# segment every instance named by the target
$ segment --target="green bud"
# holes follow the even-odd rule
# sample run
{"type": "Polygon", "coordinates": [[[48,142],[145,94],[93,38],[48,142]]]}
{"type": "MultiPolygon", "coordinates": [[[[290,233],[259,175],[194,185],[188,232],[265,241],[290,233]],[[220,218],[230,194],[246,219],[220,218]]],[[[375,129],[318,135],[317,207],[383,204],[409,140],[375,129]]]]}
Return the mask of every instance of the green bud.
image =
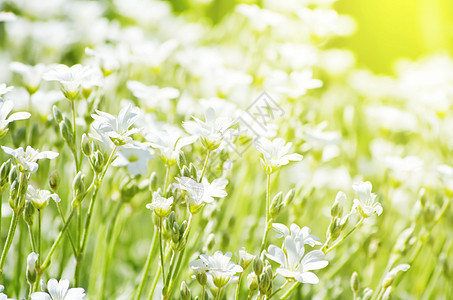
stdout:
{"type": "Polygon", "coordinates": [[[185,155],[183,151],[180,151],[178,156],[177,163],[178,167],[180,170],[185,166],[186,162],[186,160],[185,155]]]}
{"type": "Polygon", "coordinates": [[[212,251],[215,245],[215,236],[212,232],[211,235],[210,233],[207,239],[206,246],[207,251],[205,252],[209,252],[212,251]]]}
{"type": "Polygon", "coordinates": [[[127,179],[125,183],[124,181],[120,188],[120,194],[122,199],[126,202],[131,200],[139,191],[139,189],[135,181],[133,181],[129,182],[127,179]]]}
{"type": "Polygon", "coordinates": [[[176,219],[175,212],[173,211],[169,214],[168,218],[170,226],[173,227],[173,223],[177,222],[176,221],[176,219]]]}
{"type": "Polygon", "coordinates": [[[336,217],[330,222],[328,229],[328,234],[329,236],[333,241],[337,239],[341,233],[341,219],[336,217]]]}
{"type": "Polygon", "coordinates": [[[190,177],[191,177],[196,180],[197,180],[197,171],[195,167],[191,162],[189,165],[190,177]]]}
{"type": "Polygon", "coordinates": [[[364,288],[366,289],[364,290],[362,296],[362,300],[369,300],[371,299],[373,294],[373,290],[368,288],[364,288]]]}
{"type": "Polygon", "coordinates": [[[64,121],[60,123],[60,132],[62,136],[66,142],[69,147],[73,150],[74,146],[72,131],[71,132],[67,125],[64,121]]]}
{"type": "Polygon", "coordinates": [[[199,284],[203,286],[207,284],[207,274],[205,272],[201,272],[196,274],[196,278],[199,283],[199,284]]]}
{"type": "Polygon", "coordinates": [[[72,121],[64,115],[63,118],[63,122],[68,129],[72,134],[73,131],[73,126],[75,126],[75,124],[72,124],[72,121]]]}
{"type": "Polygon", "coordinates": [[[0,183],[0,187],[5,183],[9,182],[8,181],[9,174],[11,170],[11,159],[9,159],[1,165],[0,170],[0,179],[2,183],[1,185],[0,183]]]}
{"type": "Polygon", "coordinates": [[[9,174],[9,183],[11,184],[17,179],[18,175],[18,171],[16,166],[13,166],[10,171],[9,174]]]}
{"type": "MultiPolygon", "coordinates": [[[[163,220],[163,238],[164,240],[168,241],[171,239],[171,235],[172,229],[171,231],[171,226],[167,218],[166,218],[164,219],[163,220]]],[[[156,229],[160,221],[160,218],[155,214],[153,214],[153,221],[156,227],[156,229]]],[[[156,230],[158,230],[157,228],[156,230]]]]}
{"type": "Polygon", "coordinates": [[[25,205],[24,214],[24,219],[27,224],[31,227],[33,224],[33,218],[35,211],[35,209],[33,205],[30,201],[26,201],[25,205]]]}
{"type": "Polygon", "coordinates": [[[290,189],[285,196],[285,197],[283,202],[285,207],[289,206],[291,204],[295,197],[295,189],[290,189]]]}
{"type": "Polygon", "coordinates": [[[401,233],[398,238],[395,245],[394,252],[398,254],[402,254],[406,253],[409,249],[410,245],[411,247],[410,241],[413,235],[414,229],[413,227],[409,227],[402,232],[401,233]]]}
{"type": "Polygon", "coordinates": [[[76,176],[73,181],[73,194],[74,200],[73,207],[77,207],[85,191],[84,177],[85,177],[81,171],[79,171],[79,172],[76,176]]]}
{"type": "Polygon", "coordinates": [[[186,220],[184,220],[181,225],[180,228],[180,236],[182,237],[184,235],[185,231],[186,230],[188,225],[186,220]]]}
{"type": "Polygon", "coordinates": [[[283,206],[283,194],[284,193],[280,192],[276,195],[275,195],[271,203],[270,212],[271,218],[275,218],[280,212],[283,206]]]}
{"type": "Polygon", "coordinates": [[[372,238],[369,244],[368,251],[370,258],[375,258],[380,248],[381,244],[380,240],[375,238],[372,238]]]}
{"type": "Polygon", "coordinates": [[[61,112],[55,104],[53,107],[53,115],[55,120],[58,124],[62,122],[63,120],[63,116],[61,112]]]}
{"type": "Polygon", "coordinates": [[[83,154],[87,157],[90,157],[92,153],[92,145],[90,140],[88,136],[84,133],[82,136],[81,146],[83,154]]]}
{"type": "Polygon", "coordinates": [[[425,205],[425,207],[423,217],[424,217],[424,221],[429,224],[430,223],[433,221],[437,213],[437,207],[433,204],[429,203],[425,205]]]}
{"type": "Polygon", "coordinates": [[[150,177],[149,182],[149,187],[150,191],[156,191],[157,187],[157,176],[156,172],[153,172],[150,177]]]}
{"type": "Polygon", "coordinates": [[[179,227],[177,222],[174,222],[172,226],[171,237],[172,240],[175,244],[179,242],[180,240],[180,234],[179,227]]]}
{"type": "Polygon", "coordinates": [[[358,273],[354,271],[351,277],[351,288],[355,295],[359,290],[359,280],[358,273]]]}
{"type": "Polygon", "coordinates": [[[270,265],[267,265],[264,269],[264,271],[271,280],[272,282],[273,274],[272,269],[270,265]]]}
{"type": "Polygon", "coordinates": [[[103,173],[102,172],[105,164],[105,160],[103,155],[101,151],[97,150],[93,153],[92,158],[92,159],[94,170],[97,174],[103,173]]]}
{"type": "Polygon", "coordinates": [[[263,272],[259,277],[258,281],[259,285],[259,291],[261,294],[266,295],[270,285],[271,280],[266,272],[263,272]]]}
{"type": "Polygon", "coordinates": [[[419,191],[417,196],[419,200],[422,207],[424,207],[427,201],[427,197],[425,188],[421,188],[419,191]]]}
{"type": "Polygon", "coordinates": [[[189,168],[187,166],[183,166],[181,171],[181,175],[185,177],[191,177],[191,174],[189,168]]]}
{"type": "Polygon", "coordinates": [[[251,293],[253,293],[258,287],[258,278],[256,274],[252,272],[248,274],[247,279],[248,287],[251,293]]]}
{"type": "Polygon", "coordinates": [[[49,179],[49,186],[51,190],[55,193],[57,193],[59,185],[60,185],[60,178],[59,171],[57,170],[55,170],[50,174],[49,179]]]}
{"type": "Polygon", "coordinates": [[[19,180],[15,179],[11,185],[10,190],[10,205],[13,210],[14,210],[16,206],[15,203],[16,199],[18,198],[20,186],[19,180]]]}
{"type": "Polygon", "coordinates": [[[253,270],[255,274],[259,276],[262,273],[263,269],[263,262],[260,257],[256,256],[253,262],[253,270]]]}
{"type": "Polygon", "coordinates": [[[392,287],[390,287],[392,286],[388,287],[385,291],[383,295],[382,300],[390,300],[391,298],[392,287]]]}
{"type": "Polygon", "coordinates": [[[190,290],[185,282],[183,281],[181,284],[180,292],[181,298],[181,300],[190,300],[191,298],[191,294],[190,290]]]}

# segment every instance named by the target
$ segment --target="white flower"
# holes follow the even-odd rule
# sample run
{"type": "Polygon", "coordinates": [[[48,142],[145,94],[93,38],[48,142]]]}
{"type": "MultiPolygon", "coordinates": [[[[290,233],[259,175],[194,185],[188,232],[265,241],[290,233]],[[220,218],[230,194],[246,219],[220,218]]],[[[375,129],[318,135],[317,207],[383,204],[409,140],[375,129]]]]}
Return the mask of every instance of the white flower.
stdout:
{"type": "Polygon", "coordinates": [[[203,178],[201,182],[198,182],[188,177],[181,177],[176,179],[179,184],[176,184],[176,187],[186,191],[189,195],[189,208],[192,213],[196,212],[206,203],[210,203],[214,202],[214,197],[223,197],[228,196],[224,189],[228,183],[228,180],[221,178],[213,180],[210,184],[207,179],[203,178]]]}
{"type": "Polygon", "coordinates": [[[184,137],[183,138],[181,132],[174,130],[164,130],[166,131],[154,132],[149,134],[144,137],[151,142],[151,146],[155,148],[160,149],[162,159],[166,165],[170,166],[175,164],[180,153],[182,147],[191,144],[196,141],[198,137],[194,136],[184,137]]]}
{"type": "Polygon", "coordinates": [[[189,267],[193,270],[195,274],[200,274],[204,273],[208,270],[207,266],[203,261],[202,259],[198,259],[189,263],[189,267]]]}
{"type": "Polygon", "coordinates": [[[1,11],[0,14],[0,22],[8,22],[17,20],[17,16],[14,13],[10,12],[1,11]]]}
{"type": "Polygon", "coordinates": [[[58,195],[47,190],[44,190],[36,189],[31,185],[29,185],[27,190],[26,199],[32,202],[32,203],[36,209],[42,209],[46,207],[50,198],[54,199],[55,202],[59,202],[61,201],[58,195]]]}
{"type": "Polygon", "coordinates": [[[0,97],[14,89],[14,87],[12,86],[6,87],[8,86],[4,83],[1,83],[0,86],[0,97]]]}
{"type": "Polygon", "coordinates": [[[122,108],[117,117],[114,116],[108,113],[97,110],[96,111],[97,114],[92,114],[93,119],[95,119],[92,126],[99,134],[108,137],[113,142],[117,145],[124,145],[128,143],[132,142],[132,140],[129,136],[140,131],[137,128],[129,129],[136,121],[138,119],[141,112],[138,107],[134,107],[129,103],[122,108]]]}
{"type": "Polygon", "coordinates": [[[79,64],[70,67],[61,64],[56,66],[51,70],[44,73],[43,78],[48,81],[56,81],[60,83],[62,91],[66,98],[70,100],[75,100],[80,90],[82,83],[90,68],[79,64]]]}
{"type": "Polygon", "coordinates": [[[0,146],[5,152],[5,153],[9,154],[13,156],[20,167],[22,172],[29,172],[33,173],[37,171],[38,167],[37,161],[40,159],[53,159],[57,157],[59,153],[52,151],[45,151],[41,152],[29,146],[25,150],[21,147],[14,149],[4,146],[0,146]]]}
{"type": "Polygon", "coordinates": [[[0,300],[14,300],[10,298],[9,299],[7,295],[3,293],[4,287],[4,286],[0,284],[0,300]]]}
{"type": "Polygon", "coordinates": [[[312,78],[312,71],[309,69],[299,72],[293,72],[289,75],[283,71],[275,71],[271,73],[270,77],[266,80],[265,85],[267,87],[272,91],[281,94],[286,95],[291,98],[295,99],[306,94],[307,90],[321,87],[322,83],[320,80],[312,78]]]}
{"type": "Polygon", "coordinates": [[[256,257],[245,250],[245,247],[243,247],[238,251],[239,261],[239,265],[244,269],[246,269],[254,259],[256,257]]]}
{"type": "Polygon", "coordinates": [[[225,135],[231,130],[230,127],[234,125],[237,121],[227,117],[222,117],[216,118],[216,112],[211,107],[206,110],[205,115],[205,122],[193,117],[194,121],[183,122],[183,126],[186,131],[192,135],[200,137],[202,144],[207,148],[205,149],[214,150],[219,147],[225,135]]]}
{"type": "Polygon", "coordinates": [[[29,254],[27,258],[27,271],[33,273],[35,271],[36,267],[36,261],[38,260],[39,254],[37,254],[34,252],[33,252],[29,254]]]}
{"type": "Polygon", "coordinates": [[[277,168],[281,166],[286,165],[291,161],[298,161],[302,160],[303,156],[296,153],[288,154],[292,145],[291,141],[287,144],[283,138],[277,138],[271,141],[263,137],[258,137],[254,142],[255,148],[264,155],[262,159],[261,157],[261,162],[265,168],[266,172],[270,173],[274,172],[277,168]]]}
{"type": "Polygon", "coordinates": [[[152,159],[152,151],[154,150],[149,149],[147,144],[135,143],[125,145],[119,148],[118,153],[117,151],[118,157],[112,162],[112,166],[116,166],[119,167],[123,166],[127,166],[129,173],[134,176],[140,175],[145,176],[148,170],[148,160],[152,159]]]}
{"type": "Polygon", "coordinates": [[[372,187],[371,183],[367,181],[368,182],[362,182],[353,184],[353,188],[358,195],[358,199],[354,199],[353,209],[357,209],[359,213],[363,215],[364,217],[368,217],[375,213],[379,215],[383,212],[383,208],[379,202],[375,202],[376,195],[373,193],[371,193],[372,187]]]}
{"type": "Polygon", "coordinates": [[[61,279],[59,282],[55,279],[50,279],[47,285],[48,293],[44,292],[36,292],[31,295],[31,300],[82,300],[86,296],[85,292],[83,288],[69,288],[69,280],[61,279]]]}
{"type": "Polygon", "coordinates": [[[163,197],[157,192],[153,192],[152,197],[152,202],[147,204],[145,208],[152,210],[157,216],[161,217],[165,217],[170,213],[170,209],[173,203],[173,198],[172,196],[168,198],[163,197]]]}
{"type": "Polygon", "coordinates": [[[243,268],[231,261],[232,254],[230,251],[223,255],[222,251],[216,251],[213,256],[203,255],[205,254],[200,255],[200,259],[193,262],[190,264],[197,266],[201,265],[201,261],[207,267],[208,273],[212,277],[214,285],[219,288],[224,287],[237,272],[243,272],[243,268]]]}
{"type": "Polygon", "coordinates": [[[317,284],[319,281],[318,277],[312,272],[309,271],[320,269],[326,267],[329,263],[324,259],[324,253],[318,249],[307,253],[304,257],[305,252],[303,244],[299,244],[289,236],[287,236],[284,242],[283,249],[274,245],[270,245],[266,254],[268,258],[280,264],[280,266],[276,269],[276,273],[288,279],[294,279],[302,283],[317,284]]]}
{"type": "Polygon", "coordinates": [[[34,94],[38,89],[40,85],[43,75],[47,68],[44,64],[38,64],[34,66],[28,65],[18,62],[12,62],[10,65],[10,69],[15,72],[21,75],[24,83],[27,89],[30,94],[34,94]]]}
{"type": "Polygon", "coordinates": [[[168,108],[168,102],[170,99],[174,99],[178,98],[180,94],[179,90],[170,87],[160,88],[154,85],[150,86],[145,85],[137,81],[128,81],[127,84],[128,89],[132,92],[134,96],[140,99],[144,100],[144,104],[148,107],[152,108],[159,107],[165,110],[169,109],[168,108]]]}
{"type": "Polygon", "coordinates": [[[4,136],[5,136],[8,131],[8,127],[7,129],[8,124],[12,122],[17,120],[21,120],[30,118],[31,114],[27,112],[18,112],[11,114],[8,118],[8,115],[11,111],[13,108],[13,102],[11,101],[3,101],[0,97],[0,138],[4,136]]]}
{"type": "Polygon", "coordinates": [[[296,224],[291,224],[289,230],[284,224],[276,223],[272,223],[272,227],[275,231],[280,232],[275,236],[278,238],[285,237],[283,238],[289,237],[298,243],[301,243],[301,245],[307,244],[313,247],[316,245],[321,245],[319,238],[314,235],[310,235],[311,229],[305,225],[302,229],[296,224]]]}

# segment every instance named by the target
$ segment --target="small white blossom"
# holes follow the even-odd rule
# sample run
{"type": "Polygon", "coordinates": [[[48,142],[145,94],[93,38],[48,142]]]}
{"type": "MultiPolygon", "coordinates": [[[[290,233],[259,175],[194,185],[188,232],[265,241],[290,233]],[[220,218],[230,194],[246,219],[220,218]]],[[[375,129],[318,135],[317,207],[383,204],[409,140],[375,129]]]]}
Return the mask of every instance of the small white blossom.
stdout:
{"type": "Polygon", "coordinates": [[[292,238],[295,241],[302,244],[307,244],[313,247],[316,245],[321,245],[319,238],[314,235],[310,235],[311,229],[305,225],[302,229],[296,224],[291,224],[289,230],[284,224],[276,223],[272,223],[272,227],[275,231],[279,232],[276,236],[277,238],[288,237],[292,238]]]}
{"type": "Polygon", "coordinates": [[[96,111],[97,114],[92,114],[93,119],[95,119],[92,125],[93,129],[101,135],[109,138],[116,145],[124,145],[128,143],[132,142],[132,140],[129,136],[140,131],[136,128],[130,129],[130,128],[137,120],[141,112],[138,107],[133,107],[132,104],[127,104],[122,108],[117,117],[114,116],[108,113],[97,110],[96,111]]]}
{"type": "Polygon", "coordinates": [[[232,253],[230,252],[223,254],[222,251],[216,251],[213,256],[205,255],[204,254],[200,255],[200,259],[195,261],[191,263],[191,267],[196,266],[200,266],[202,262],[206,267],[208,271],[208,275],[212,276],[212,279],[215,286],[219,288],[223,287],[230,282],[231,278],[237,273],[243,271],[243,268],[231,261],[232,253]]]}
{"type": "Polygon", "coordinates": [[[0,86],[0,97],[14,89],[13,85],[8,87],[5,83],[1,83],[0,86]]]}
{"type": "Polygon", "coordinates": [[[59,153],[52,151],[45,151],[41,152],[29,146],[25,150],[21,147],[14,149],[4,146],[0,146],[6,153],[12,155],[15,159],[17,163],[22,169],[21,171],[25,172],[29,172],[33,173],[37,171],[38,167],[37,161],[40,159],[53,159],[57,157],[59,153]]]}
{"type": "Polygon", "coordinates": [[[48,201],[51,197],[57,203],[61,201],[58,195],[47,190],[44,190],[36,189],[31,185],[29,185],[27,190],[26,199],[32,202],[32,203],[36,209],[42,209],[46,207],[48,203],[48,201]]]}
{"type": "Polygon", "coordinates": [[[301,161],[303,157],[302,155],[296,153],[288,154],[292,146],[291,142],[287,143],[283,138],[277,138],[271,141],[263,137],[259,137],[258,139],[254,140],[254,144],[256,149],[263,154],[263,158],[260,159],[267,173],[271,173],[281,166],[287,165],[291,161],[301,161]]]}
{"type": "Polygon", "coordinates": [[[27,271],[32,273],[33,272],[35,271],[36,267],[36,261],[38,260],[39,254],[37,254],[34,252],[33,252],[29,254],[27,258],[27,271]]]}
{"type": "Polygon", "coordinates": [[[134,96],[145,101],[143,102],[146,106],[151,108],[160,107],[165,110],[169,109],[168,108],[168,100],[179,98],[180,94],[179,90],[169,87],[161,88],[155,85],[151,86],[144,85],[144,84],[137,81],[128,81],[127,84],[128,89],[132,92],[134,96]]]}
{"type": "Polygon", "coordinates": [[[61,64],[56,66],[52,69],[44,73],[43,78],[48,81],[56,81],[60,83],[61,89],[66,98],[70,100],[75,100],[80,91],[81,86],[85,77],[90,69],[89,67],[78,64],[71,67],[61,64]]]}
{"type": "Polygon", "coordinates": [[[44,292],[36,292],[31,295],[31,300],[81,300],[85,298],[86,294],[83,288],[69,288],[69,280],[63,279],[59,281],[55,279],[50,279],[47,284],[48,293],[44,292]]]}
{"type": "Polygon", "coordinates": [[[13,108],[13,102],[11,101],[3,101],[0,97],[0,138],[4,136],[8,131],[8,127],[7,129],[8,124],[12,122],[17,120],[21,120],[30,118],[31,114],[27,112],[18,112],[11,114],[8,118],[8,116],[13,108]]]}
{"type": "Polygon", "coordinates": [[[166,217],[170,212],[171,207],[173,203],[173,198],[172,196],[168,198],[163,197],[157,192],[153,192],[152,197],[152,202],[147,204],[145,208],[152,210],[157,216],[162,217],[166,217]]]}
{"type": "Polygon", "coordinates": [[[182,133],[176,130],[166,130],[158,132],[152,133],[145,136],[146,139],[151,142],[151,146],[160,150],[162,159],[166,165],[170,166],[175,164],[179,155],[181,151],[181,148],[190,144],[191,144],[197,140],[197,137],[195,136],[182,137],[182,133]]]}
{"type": "Polygon", "coordinates": [[[368,182],[362,182],[353,184],[353,188],[358,195],[358,199],[354,199],[353,209],[357,209],[359,213],[363,215],[364,217],[368,217],[375,213],[379,215],[383,212],[383,208],[379,202],[375,202],[376,195],[373,193],[371,193],[372,187],[371,183],[367,181],[368,182]]]}
{"type": "Polygon", "coordinates": [[[312,272],[309,271],[320,269],[326,267],[329,263],[324,259],[324,253],[319,250],[314,250],[304,255],[305,252],[303,244],[298,243],[289,236],[287,236],[284,242],[283,249],[274,245],[270,245],[266,254],[268,258],[280,264],[280,266],[276,269],[276,273],[288,279],[294,279],[302,283],[317,284],[319,281],[318,277],[312,272]]]}
{"type": "Polygon", "coordinates": [[[196,212],[206,203],[210,203],[214,202],[214,197],[223,197],[228,196],[224,189],[228,183],[228,180],[221,178],[213,180],[210,184],[207,179],[203,178],[201,182],[198,182],[188,177],[181,177],[176,179],[179,184],[175,184],[177,188],[187,191],[189,195],[189,208],[192,213],[196,212]]]}
{"type": "Polygon", "coordinates": [[[112,166],[116,166],[119,167],[123,166],[127,166],[129,173],[134,176],[140,175],[145,176],[148,171],[148,160],[152,159],[152,151],[154,150],[149,149],[147,144],[132,143],[120,147],[117,153],[118,155],[116,159],[112,162],[112,166]]]}
{"type": "MultiPolygon", "coordinates": [[[[0,300],[13,300],[15,299],[8,298],[8,296],[7,295],[3,293],[4,287],[4,286],[0,284],[0,300]]],[[[1,22],[1,18],[0,20],[1,22]]]]}
{"type": "Polygon", "coordinates": [[[204,147],[209,150],[213,150],[217,149],[220,145],[224,137],[231,129],[230,127],[234,125],[237,121],[227,117],[216,117],[216,112],[211,107],[206,110],[205,115],[205,123],[197,118],[193,117],[194,121],[183,122],[184,129],[190,134],[194,136],[198,136],[201,140],[204,147]]]}
{"type": "Polygon", "coordinates": [[[28,65],[18,62],[12,62],[10,65],[10,69],[14,72],[18,73],[22,76],[23,82],[27,89],[30,94],[34,94],[38,89],[40,85],[43,75],[47,68],[44,64],[38,64],[34,66],[28,65]]]}

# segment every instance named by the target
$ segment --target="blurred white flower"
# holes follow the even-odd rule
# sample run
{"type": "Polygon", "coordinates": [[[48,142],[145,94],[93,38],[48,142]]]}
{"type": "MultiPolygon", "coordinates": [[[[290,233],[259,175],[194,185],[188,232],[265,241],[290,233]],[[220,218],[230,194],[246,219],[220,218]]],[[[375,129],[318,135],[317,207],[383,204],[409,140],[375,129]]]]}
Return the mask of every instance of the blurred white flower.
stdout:
{"type": "Polygon", "coordinates": [[[63,279],[59,281],[55,279],[50,279],[47,284],[48,293],[46,292],[36,292],[30,295],[32,300],[81,300],[85,298],[86,294],[83,288],[69,288],[69,280],[63,279]]]}
{"type": "Polygon", "coordinates": [[[329,145],[338,145],[341,140],[341,136],[339,132],[335,131],[324,131],[328,124],[327,122],[322,122],[313,128],[306,128],[303,133],[302,137],[312,148],[317,149],[322,149],[329,145]]]}
{"type": "Polygon", "coordinates": [[[302,283],[317,284],[319,281],[318,277],[312,272],[309,271],[320,269],[326,267],[329,263],[324,259],[324,253],[320,250],[314,250],[304,255],[305,252],[303,244],[298,243],[290,237],[286,236],[283,246],[283,249],[274,245],[270,245],[266,254],[266,257],[280,264],[280,267],[276,268],[276,273],[288,279],[294,279],[302,283]]]}
{"type": "Polygon", "coordinates": [[[373,193],[371,193],[372,187],[371,183],[369,181],[365,182],[355,183],[352,186],[358,195],[358,199],[354,199],[353,209],[357,209],[360,214],[364,217],[370,217],[375,212],[378,216],[383,212],[383,208],[379,202],[375,202],[376,195],[373,193]]]}
{"type": "Polygon", "coordinates": [[[7,22],[14,21],[18,18],[17,17],[14,13],[10,12],[1,11],[0,14],[0,22],[7,22]]]}
{"type": "Polygon", "coordinates": [[[13,102],[11,101],[3,101],[0,97],[0,138],[1,138],[6,135],[7,131],[8,133],[8,127],[7,129],[8,124],[14,121],[18,120],[22,120],[30,118],[31,114],[27,112],[18,112],[11,114],[8,118],[8,116],[13,108],[13,102]]]}
{"type": "Polygon", "coordinates": [[[306,94],[307,90],[312,89],[318,88],[322,86],[322,82],[320,80],[311,78],[313,75],[311,69],[307,69],[299,72],[292,72],[289,76],[286,72],[278,70],[272,72],[269,77],[264,83],[267,88],[268,89],[273,92],[285,95],[293,99],[297,99],[297,98],[306,94]]]}
{"type": "Polygon", "coordinates": [[[31,273],[33,273],[35,271],[36,267],[36,261],[38,260],[39,254],[37,254],[34,252],[33,252],[29,254],[27,258],[27,271],[31,273]]]}
{"type": "Polygon", "coordinates": [[[151,146],[160,150],[162,159],[167,166],[174,165],[177,161],[178,157],[181,152],[181,148],[190,144],[196,141],[198,137],[194,136],[183,137],[181,132],[177,130],[173,130],[169,129],[161,131],[151,132],[144,137],[151,142],[151,146]]]}
{"type": "Polygon", "coordinates": [[[126,83],[128,88],[133,94],[133,95],[139,99],[144,100],[143,105],[144,103],[147,107],[154,108],[158,107],[166,111],[167,111],[169,107],[169,100],[179,98],[180,94],[179,90],[171,87],[161,88],[155,85],[151,86],[144,85],[144,84],[137,81],[131,81],[131,80],[126,83]]]}
{"type": "Polygon", "coordinates": [[[129,173],[133,176],[141,175],[144,176],[147,174],[148,168],[148,160],[152,159],[152,150],[148,148],[148,144],[138,143],[133,142],[120,147],[117,152],[117,158],[112,162],[112,166],[120,167],[127,166],[129,173]]]}
{"type": "Polygon", "coordinates": [[[216,117],[216,113],[213,108],[208,108],[205,113],[205,122],[193,117],[194,121],[183,122],[183,126],[186,131],[192,135],[200,137],[201,141],[205,148],[209,150],[213,150],[217,149],[220,145],[225,136],[231,131],[231,126],[233,126],[237,121],[227,117],[216,117]]]}
{"type": "Polygon", "coordinates": [[[33,206],[37,209],[42,209],[46,207],[48,203],[48,201],[51,197],[55,202],[60,202],[61,200],[58,195],[47,190],[44,190],[36,189],[31,185],[29,185],[27,190],[26,199],[32,202],[33,206]]]}
{"type": "Polygon", "coordinates": [[[146,203],[146,208],[152,210],[157,216],[162,217],[166,217],[170,212],[171,207],[173,203],[173,196],[172,196],[168,198],[163,197],[157,192],[153,192],[152,195],[152,202],[147,204],[146,203]]]}
{"type": "Polygon", "coordinates": [[[213,256],[205,255],[204,254],[200,255],[200,259],[196,260],[191,263],[191,266],[194,270],[194,266],[200,270],[202,262],[206,267],[208,271],[208,275],[212,276],[212,279],[215,286],[219,288],[223,287],[230,282],[231,278],[237,273],[243,271],[243,268],[231,261],[232,253],[227,251],[224,255],[222,251],[216,251],[213,256]]]}
{"type": "Polygon", "coordinates": [[[14,89],[13,85],[8,87],[5,83],[1,83],[0,86],[0,98],[1,100],[1,96],[2,96],[7,93],[14,89]]]}
{"type": "Polygon", "coordinates": [[[79,64],[69,67],[65,65],[59,64],[52,69],[43,74],[43,79],[50,81],[56,81],[60,83],[61,90],[67,99],[71,100],[75,100],[80,91],[81,86],[85,77],[91,72],[91,68],[87,66],[83,66],[79,64]]]}
{"type": "Polygon", "coordinates": [[[107,137],[118,146],[124,145],[132,142],[132,138],[129,136],[136,133],[140,131],[137,128],[129,129],[137,120],[142,111],[137,107],[133,107],[132,104],[127,104],[122,108],[117,117],[114,116],[108,113],[97,110],[96,111],[97,114],[92,114],[93,119],[95,120],[92,125],[92,128],[99,134],[107,137]]]}
{"type": "Polygon", "coordinates": [[[284,139],[280,138],[276,138],[272,141],[269,140],[263,137],[260,137],[254,140],[254,144],[256,149],[263,154],[263,158],[260,158],[263,165],[267,173],[271,173],[277,170],[281,166],[287,165],[291,161],[301,161],[303,157],[302,155],[296,153],[288,154],[292,145],[291,141],[287,143],[284,139]]]}
{"type": "Polygon", "coordinates": [[[314,235],[310,234],[311,230],[309,227],[305,226],[301,228],[296,224],[291,224],[289,229],[284,224],[276,223],[272,223],[272,227],[275,231],[280,232],[275,236],[278,238],[284,238],[289,237],[295,241],[296,243],[300,243],[302,247],[302,245],[307,244],[313,247],[316,245],[321,245],[319,238],[314,235]]]}
{"type": "Polygon", "coordinates": [[[184,190],[188,193],[189,197],[189,210],[193,213],[197,212],[205,203],[210,203],[214,202],[214,197],[218,198],[228,196],[224,189],[228,183],[228,180],[221,178],[213,180],[210,184],[207,179],[204,177],[200,183],[188,177],[179,177],[175,179],[179,182],[175,186],[180,189],[184,190]]]}
{"type": "MultiPolygon", "coordinates": [[[[0,284],[0,300],[15,300],[11,298],[7,298],[9,297],[7,295],[3,293],[4,287],[4,286],[0,284]]],[[[1,15],[0,17],[0,22],[1,20],[1,15]]]]}
{"type": "Polygon", "coordinates": [[[38,167],[37,161],[40,159],[53,159],[57,157],[59,153],[52,151],[44,151],[40,152],[40,151],[29,146],[25,150],[21,147],[14,149],[4,146],[0,146],[4,151],[4,152],[14,157],[16,162],[19,166],[22,172],[29,172],[33,173],[37,171],[38,167]]]}
{"type": "Polygon", "coordinates": [[[30,94],[34,94],[38,89],[40,85],[43,75],[47,68],[44,64],[38,64],[34,66],[24,64],[20,62],[12,62],[10,65],[10,69],[15,72],[21,75],[24,84],[27,90],[30,94]]]}

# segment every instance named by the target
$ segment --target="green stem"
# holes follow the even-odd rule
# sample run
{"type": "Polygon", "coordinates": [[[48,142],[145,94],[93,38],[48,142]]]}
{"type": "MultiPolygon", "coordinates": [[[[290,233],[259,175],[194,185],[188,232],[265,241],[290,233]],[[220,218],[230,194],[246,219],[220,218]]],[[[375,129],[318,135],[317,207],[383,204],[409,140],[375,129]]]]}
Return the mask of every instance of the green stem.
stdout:
{"type": "Polygon", "coordinates": [[[325,254],[329,253],[330,252],[334,249],[340,244],[354,231],[362,224],[365,219],[366,218],[362,216],[359,222],[346,234],[336,243],[332,246],[326,250],[325,251],[323,250],[325,254]]]}
{"type": "Polygon", "coordinates": [[[167,195],[167,191],[169,182],[170,174],[170,169],[171,167],[167,165],[166,168],[166,174],[164,186],[164,190],[163,192],[165,198],[167,195]]]}
{"type": "Polygon", "coordinates": [[[267,300],[272,298],[274,296],[279,292],[290,284],[290,281],[288,280],[286,280],[286,282],[276,290],[274,291],[273,292],[270,296],[266,298],[267,300]]]}
{"type": "Polygon", "coordinates": [[[29,235],[32,251],[36,253],[36,248],[34,239],[32,230],[31,226],[27,224],[29,235]]]}
{"type": "Polygon", "coordinates": [[[158,230],[155,229],[154,231],[152,243],[150,247],[150,249],[146,262],[145,267],[142,278],[139,285],[137,294],[135,298],[137,300],[139,300],[143,292],[143,291],[145,284],[151,265],[152,259],[153,259],[153,255],[155,251],[155,246],[158,244],[156,243],[158,236],[158,230]]]}
{"type": "Polygon", "coordinates": [[[179,254],[177,262],[173,272],[172,271],[172,276],[170,282],[170,284],[168,284],[167,294],[165,298],[163,299],[168,299],[170,296],[175,282],[178,276],[179,270],[181,266],[184,257],[185,249],[187,248],[183,248],[179,254]]]}
{"type": "Polygon", "coordinates": [[[218,287],[217,295],[216,296],[216,300],[220,300],[221,298],[221,287],[218,287]]]}
{"type": "Polygon", "coordinates": [[[80,170],[80,167],[77,152],[77,146],[76,142],[77,140],[76,133],[77,135],[76,126],[76,121],[75,104],[75,100],[71,101],[72,107],[73,125],[73,140],[74,146],[73,153],[75,161],[76,170],[77,174],[80,170]]]}
{"type": "Polygon", "coordinates": [[[377,297],[377,300],[380,300],[384,294],[385,290],[385,289],[386,288],[382,287],[377,297]]]}
{"type": "Polygon", "coordinates": [[[3,272],[4,262],[5,264],[6,258],[6,257],[11,246],[19,219],[20,213],[13,211],[13,215],[11,221],[6,241],[0,260],[0,279],[3,272]]]}
{"type": "Polygon", "coordinates": [[[271,175],[269,172],[267,175],[267,180],[266,199],[266,221],[263,238],[262,241],[260,251],[261,254],[265,248],[268,233],[271,227],[270,220],[271,222],[270,213],[270,185],[271,175]]]}
{"type": "Polygon", "coordinates": [[[295,282],[293,286],[280,298],[280,300],[287,299],[298,286],[299,286],[300,282],[298,281],[296,282],[295,282]]]}
{"type": "Polygon", "coordinates": [[[206,171],[209,158],[210,158],[211,150],[207,150],[207,154],[203,167],[200,179],[199,178],[199,182],[201,182],[204,176],[205,172],[206,171]]]}
{"type": "Polygon", "coordinates": [[[237,287],[236,289],[235,300],[238,300],[239,298],[240,286],[241,280],[243,273],[240,273],[238,279],[237,287]]]}
{"type": "Polygon", "coordinates": [[[38,209],[38,244],[37,249],[38,253],[38,259],[37,264],[40,265],[41,259],[41,211],[42,210],[38,209]]]}
{"type": "MultiPolygon", "coordinates": [[[[77,250],[74,242],[71,235],[70,231],[66,231],[67,235],[70,241],[71,246],[73,250],[74,255],[77,256],[77,250]]],[[[60,202],[57,202],[57,208],[61,218],[63,225],[64,227],[66,223],[66,222],[65,218],[63,214],[60,202]]]]}
{"type": "Polygon", "coordinates": [[[163,285],[163,289],[165,289],[166,285],[165,270],[164,265],[163,246],[162,227],[162,217],[160,217],[159,220],[159,243],[161,263],[162,275],[163,285]]]}

